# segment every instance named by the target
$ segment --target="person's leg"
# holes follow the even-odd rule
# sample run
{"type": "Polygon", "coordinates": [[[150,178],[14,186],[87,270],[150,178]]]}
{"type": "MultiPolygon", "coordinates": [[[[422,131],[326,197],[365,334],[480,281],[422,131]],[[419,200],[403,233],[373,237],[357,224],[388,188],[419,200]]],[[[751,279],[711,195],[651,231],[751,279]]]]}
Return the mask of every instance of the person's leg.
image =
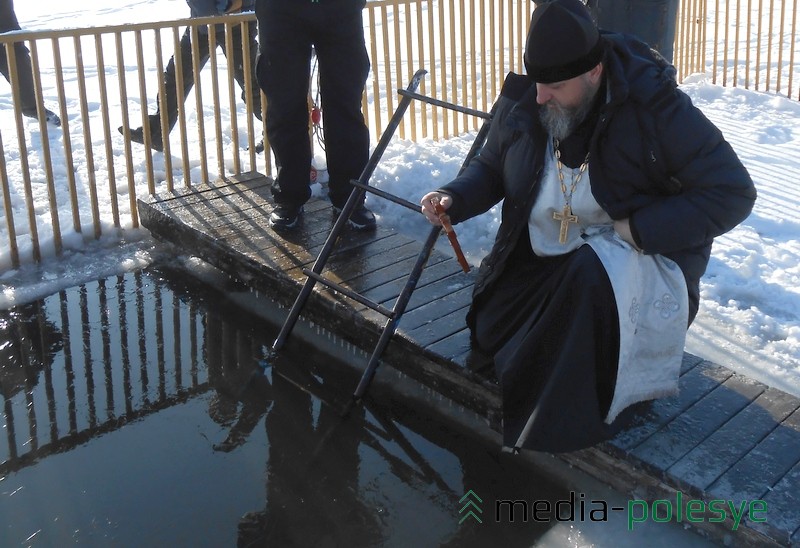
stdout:
{"type": "Polygon", "coordinates": [[[20,27],[14,11],[13,0],[0,0],[0,33],[16,30],[20,30],[20,27]]]}
{"type": "MultiPolygon", "coordinates": [[[[164,74],[164,81],[165,95],[164,100],[158,100],[158,109],[166,108],[168,116],[168,126],[171,131],[178,119],[178,87],[175,56],[170,61],[164,74]]],[[[194,56],[192,46],[191,31],[188,26],[180,41],[181,69],[183,87],[180,99],[184,104],[194,85],[194,71],[193,66],[194,56]]],[[[210,56],[208,35],[204,29],[200,29],[197,34],[198,64],[199,70],[203,69],[210,56]]],[[[161,110],[156,110],[158,115],[161,110]]]]}
{"type": "Polygon", "coordinates": [[[353,189],[350,180],[359,178],[368,161],[370,137],[362,112],[362,97],[370,66],[365,43],[361,7],[354,5],[346,12],[327,13],[315,35],[315,47],[319,64],[323,122],[329,179],[329,192],[332,203],[341,209],[353,189]],[[331,26],[330,21],[335,19],[339,24],[331,26]]]}
{"type": "MultiPolygon", "coordinates": [[[[257,28],[253,21],[247,24],[247,42],[244,46],[249,49],[250,64],[247,70],[250,74],[250,85],[253,101],[251,106],[253,115],[261,121],[261,90],[259,86],[255,68],[258,55],[258,43],[256,39],[257,28]]],[[[246,104],[246,87],[243,48],[244,39],[242,35],[241,26],[237,25],[233,29],[233,52],[226,51],[223,32],[218,39],[222,40],[223,50],[227,58],[230,52],[233,65],[233,76],[242,90],[241,97],[246,104]]]]}
{"type": "MultiPolygon", "coordinates": [[[[32,73],[32,66],[29,51],[25,45],[21,42],[16,42],[12,49],[16,61],[17,77],[16,81],[19,93],[20,104],[23,115],[31,117],[36,117],[36,101],[35,90],[32,73]]],[[[5,47],[0,47],[0,71],[10,83],[10,69],[5,47]]]]}
{"type": "MultiPolygon", "coordinates": [[[[29,51],[22,42],[16,42],[13,47],[17,70],[17,81],[23,114],[28,115],[32,112],[36,116],[36,106],[30,56],[29,51]]],[[[9,0],[0,0],[0,32],[4,33],[10,31],[21,30],[13,8],[13,2],[9,0]]],[[[0,71],[6,79],[10,81],[10,69],[5,47],[0,45],[0,71]]]]}
{"type": "Polygon", "coordinates": [[[294,211],[295,217],[311,194],[309,184],[311,160],[311,150],[308,128],[309,117],[307,100],[311,52],[311,38],[307,23],[303,17],[306,7],[293,3],[276,8],[260,1],[256,6],[256,13],[258,18],[260,51],[256,70],[259,84],[267,99],[266,132],[278,165],[276,180],[272,187],[273,196],[278,205],[294,211]]]}
{"type": "MultiPolygon", "coordinates": [[[[187,27],[180,41],[180,67],[176,60],[177,53],[171,57],[162,76],[163,80],[164,95],[158,94],[156,100],[157,109],[155,113],[148,116],[148,120],[151,138],[151,146],[154,150],[163,151],[163,140],[161,124],[161,110],[165,110],[167,114],[167,128],[170,133],[178,118],[178,91],[177,70],[180,68],[182,79],[182,92],[179,99],[184,102],[190,93],[194,84],[193,55],[191,35],[191,29],[187,27]]],[[[198,42],[199,66],[201,70],[209,58],[209,47],[208,36],[203,32],[198,32],[198,42]]],[[[143,126],[130,131],[132,141],[142,144],[144,143],[144,133],[143,126]]]]}
{"type": "MultiPolygon", "coordinates": [[[[27,117],[37,118],[37,105],[30,52],[22,42],[16,42],[13,48],[17,71],[17,83],[22,114],[27,117]]],[[[12,0],[0,0],[0,33],[21,29],[14,11],[12,0]]],[[[5,46],[0,46],[0,72],[10,83],[10,70],[5,46]]],[[[56,126],[60,126],[61,122],[59,117],[51,111],[45,108],[45,117],[46,121],[56,126]]]]}
{"type": "MultiPolygon", "coordinates": [[[[603,422],[613,396],[619,353],[619,324],[613,290],[602,264],[589,245],[566,255],[541,258],[515,251],[511,261],[496,282],[477,302],[473,332],[478,346],[493,354],[497,376],[503,395],[504,444],[513,448],[532,415],[530,433],[520,446],[543,451],[568,451],[592,445],[612,435],[623,421],[610,426],[603,422]]],[[[517,246],[529,245],[526,237],[517,246]]]]}

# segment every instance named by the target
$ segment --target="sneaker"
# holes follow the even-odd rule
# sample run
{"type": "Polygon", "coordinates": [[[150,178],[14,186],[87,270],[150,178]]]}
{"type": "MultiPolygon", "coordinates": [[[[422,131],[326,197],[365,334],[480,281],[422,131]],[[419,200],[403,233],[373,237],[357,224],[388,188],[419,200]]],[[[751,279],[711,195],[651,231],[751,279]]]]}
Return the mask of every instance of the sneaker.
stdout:
{"type": "MultiPolygon", "coordinates": [[[[373,213],[362,204],[361,204],[352,212],[347,222],[348,226],[355,230],[362,231],[368,231],[376,229],[376,219],[373,213]]],[[[342,213],[342,209],[333,205],[333,210],[334,216],[338,217],[342,213]]]]}
{"type": "Polygon", "coordinates": [[[45,109],[45,118],[47,123],[56,127],[61,127],[61,122],[60,117],[53,112],[48,109],[45,109]]]}
{"type": "Polygon", "coordinates": [[[303,206],[298,207],[294,207],[278,204],[269,216],[269,223],[272,228],[276,230],[290,230],[296,228],[303,213],[303,206]]]}
{"type": "MultiPolygon", "coordinates": [[[[154,151],[163,152],[163,143],[159,132],[151,131],[151,141],[150,146],[154,151]]],[[[143,126],[135,129],[130,129],[130,141],[144,145],[144,135],[143,126]]],[[[118,129],[119,132],[124,135],[124,129],[121,125],[118,129]]]]}
{"type": "MultiPolygon", "coordinates": [[[[46,123],[56,127],[61,127],[61,122],[60,117],[50,110],[45,108],[45,119],[46,123]]],[[[37,110],[30,111],[23,110],[23,115],[30,118],[38,118],[37,110]]]]}

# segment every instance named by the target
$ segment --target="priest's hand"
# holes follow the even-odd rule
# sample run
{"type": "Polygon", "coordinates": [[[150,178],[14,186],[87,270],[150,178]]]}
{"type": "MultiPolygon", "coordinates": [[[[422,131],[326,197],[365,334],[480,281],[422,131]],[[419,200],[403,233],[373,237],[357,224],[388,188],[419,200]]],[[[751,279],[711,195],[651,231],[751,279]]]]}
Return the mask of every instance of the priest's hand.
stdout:
{"type": "Polygon", "coordinates": [[[642,251],[641,250],[634,239],[631,231],[629,218],[623,218],[625,219],[615,220],[614,223],[614,229],[619,236],[626,242],[630,244],[632,247],[638,251],[642,251]]]}
{"type": "Polygon", "coordinates": [[[432,200],[437,199],[444,210],[447,210],[452,204],[452,199],[449,195],[439,192],[430,192],[421,198],[421,210],[430,223],[437,226],[441,226],[441,222],[438,215],[435,210],[432,200]]]}

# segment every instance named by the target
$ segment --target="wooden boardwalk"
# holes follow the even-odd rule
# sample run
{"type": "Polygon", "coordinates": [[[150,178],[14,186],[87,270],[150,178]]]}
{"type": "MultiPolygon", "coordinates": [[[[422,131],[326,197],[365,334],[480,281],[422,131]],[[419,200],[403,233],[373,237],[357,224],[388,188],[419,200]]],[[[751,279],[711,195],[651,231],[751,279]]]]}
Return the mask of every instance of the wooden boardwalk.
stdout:
{"type": "MultiPolygon", "coordinates": [[[[610,441],[590,449],[556,456],[636,499],[654,500],[719,502],[706,515],[695,510],[696,526],[726,545],[800,545],[800,399],[737,374],[722,366],[688,354],[684,355],[679,395],[655,401],[642,411],[632,426],[610,441]],[[740,513],[743,500],[749,504],[735,532],[730,504],[740,513]],[[719,509],[725,507],[727,518],[721,522],[719,509]],[[748,509],[756,520],[747,519],[748,509]]],[[[158,239],[167,241],[198,256],[288,307],[292,304],[306,278],[301,269],[312,265],[334,222],[330,204],[315,199],[308,203],[301,228],[293,233],[278,235],[268,227],[267,218],[273,206],[269,193],[270,179],[257,173],[249,173],[186,190],[138,201],[142,223],[158,239]]],[[[496,430],[499,426],[499,394],[489,359],[471,351],[464,319],[471,298],[472,274],[463,274],[455,259],[434,250],[395,336],[382,361],[486,417],[496,430]]],[[[323,274],[391,309],[423,244],[381,226],[374,233],[345,232],[323,274]]],[[[318,284],[302,315],[369,351],[374,345],[386,318],[318,284]]]]}

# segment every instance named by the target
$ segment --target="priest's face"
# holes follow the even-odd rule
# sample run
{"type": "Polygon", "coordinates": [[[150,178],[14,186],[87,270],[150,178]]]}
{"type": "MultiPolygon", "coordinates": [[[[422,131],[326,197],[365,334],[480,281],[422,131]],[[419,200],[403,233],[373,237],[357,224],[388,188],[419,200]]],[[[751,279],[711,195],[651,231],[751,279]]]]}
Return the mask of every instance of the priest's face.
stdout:
{"type": "Polygon", "coordinates": [[[537,83],[537,102],[541,105],[540,112],[541,123],[546,131],[556,139],[562,140],[571,134],[580,123],[585,119],[592,107],[599,85],[602,66],[598,65],[595,69],[568,80],[547,84],[537,83]]]}

